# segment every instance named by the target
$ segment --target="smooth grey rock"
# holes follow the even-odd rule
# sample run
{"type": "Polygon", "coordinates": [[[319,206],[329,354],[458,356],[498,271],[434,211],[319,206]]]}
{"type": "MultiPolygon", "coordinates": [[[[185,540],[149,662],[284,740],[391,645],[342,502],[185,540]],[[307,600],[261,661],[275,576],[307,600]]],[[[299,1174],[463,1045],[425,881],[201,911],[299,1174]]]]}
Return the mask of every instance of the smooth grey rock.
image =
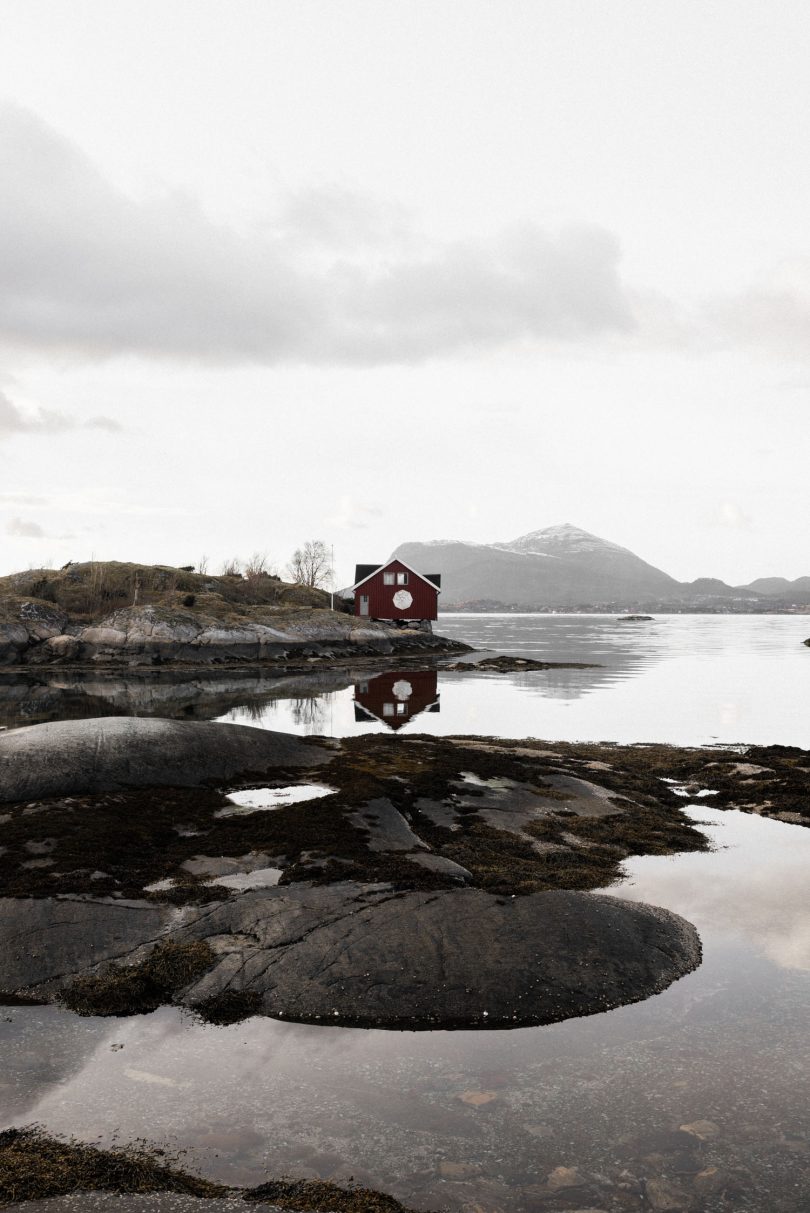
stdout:
{"type": "Polygon", "coordinates": [[[472,880],[472,874],[461,865],[443,856],[429,853],[420,852],[415,854],[409,854],[405,858],[409,861],[425,869],[458,878],[466,882],[472,880]]]}
{"type": "Polygon", "coordinates": [[[59,989],[66,975],[70,977],[98,964],[111,961],[127,962],[139,947],[155,942],[172,924],[179,925],[183,914],[170,906],[114,899],[93,899],[78,897],[59,897],[44,899],[0,899],[0,992],[15,993],[24,990],[45,994],[50,988],[59,989]]]}
{"type": "Polygon", "coordinates": [[[327,886],[299,884],[252,891],[222,903],[179,910],[156,906],[151,922],[143,905],[59,898],[36,902],[8,899],[0,903],[0,990],[52,999],[79,973],[95,970],[114,955],[135,960],[147,954],[146,939],[207,940],[219,958],[210,970],[176,1000],[190,1007],[227,990],[259,993],[262,1013],[281,1018],[409,1029],[424,1027],[500,1027],[547,1023],[597,1012],[650,996],[698,965],[701,953],[697,932],[689,923],[667,911],[602,895],[557,891],[504,899],[471,889],[430,892],[396,892],[388,885],[365,886],[346,882],[327,886]]]}
{"type": "Polygon", "coordinates": [[[408,823],[391,801],[385,798],[377,798],[370,801],[359,810],[346,815],[346,819],[359,829],[367,831],[369,836],[368,849],[375,852],[410,851],[417,848],[428,849],[426,843],[415,834],[408,823]]]}
{"type": "Polygon", "coordinates": [[[221,723],[121,717],[51,722],[0,733],[0,803],[137,786],[197,786],[213,780],[231,780],[243,775],[261,775],[275,768],[310,767],[329,759],[329,751],[302,742],[295,736],[251,727],[221,723]]]}

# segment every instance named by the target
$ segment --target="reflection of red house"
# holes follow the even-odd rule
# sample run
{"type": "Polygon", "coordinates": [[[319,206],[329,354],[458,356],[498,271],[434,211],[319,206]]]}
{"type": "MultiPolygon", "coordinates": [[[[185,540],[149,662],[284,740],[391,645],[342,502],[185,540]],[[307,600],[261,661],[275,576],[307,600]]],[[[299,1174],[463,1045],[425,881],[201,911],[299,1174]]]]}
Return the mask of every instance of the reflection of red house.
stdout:
{"type": "Polygon", "coordinates": [[[355,605],[354,614],[376,620],[406,621],[436,620],[441,579],[440,574],[420,574],[398,559],[393,559],[383,565],[357,565],[356,578],[353,588],[355,605]]]}
{"type": "Polygon", "coordinates": [[[355,721],[367,722],[380,721],[396,731],[423,711],[439,712],[440,708],[437,686],[437,672],[433,670],[393,671],[356,684],[354,689],[355,721]]]}

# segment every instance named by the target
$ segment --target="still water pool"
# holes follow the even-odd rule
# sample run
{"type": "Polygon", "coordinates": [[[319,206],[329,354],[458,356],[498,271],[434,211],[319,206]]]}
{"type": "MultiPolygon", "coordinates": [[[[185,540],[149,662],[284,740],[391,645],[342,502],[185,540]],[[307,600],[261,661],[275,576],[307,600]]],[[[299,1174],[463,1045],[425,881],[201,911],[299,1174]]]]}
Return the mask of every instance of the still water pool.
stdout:
{"type": "Polygon", "coordinates": [[[713,841],[713,851],[672,858],[643,857],[626,863],[626,881],[609,892],[671,908],[696,923],[705,956],[699,969],[643,1003],[551,1026],[504,1031],[406,1033],[303,1026],[256,1018],[229,1028],[203,1026],[171,1009],[123,1020],[81,1019],[54,1008],[7,1008],[0,1029],[3,1064],[0,1117],[3,1124],[41,1123],[50,1130],[106,1142],[143,1136],[189,1149],[187,1164],[232,1184],[253,1184],[282,1173],[344,1181],[352,1176],[420,1208],[513,1213],[538,1210],[741,1210],[798,1213],[810,1207],[810,1102],[807,1098],[807,1032],[810,997],[810,832],[798,827],[700,806],[688,810],[713,841]]]}

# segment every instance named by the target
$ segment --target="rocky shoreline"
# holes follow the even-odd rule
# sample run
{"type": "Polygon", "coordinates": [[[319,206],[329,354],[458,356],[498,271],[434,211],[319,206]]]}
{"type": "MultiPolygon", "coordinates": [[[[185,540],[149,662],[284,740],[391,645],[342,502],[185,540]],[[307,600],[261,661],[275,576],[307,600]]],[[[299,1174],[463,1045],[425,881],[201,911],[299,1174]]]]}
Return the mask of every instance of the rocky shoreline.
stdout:
{"type": "Polygon", "coordinates": [[[302,608],[265,615],[265,621],[248,619],[237,623],[227,623],[182,610],[151,605],[123,608],[96,623],[83,625],[72,622],[65,612],[46,604],[23,602],[18,609],[18,619],[0,621],[0,666],[7,670],[51,665],[66,669],[95,668],[112,670],[158,667],[181,668],[232,668],[245,665],[287,667],[302,662],[324,664],[366,658],[452,654],[469,651],[469,646],[433,634],[429,625],[397,627],[324,609],[302,608]]]}
{"type": "Polygon", "coordinates": [[[469,739],[363,737],[341,741],[295,737],[237,725],[112,717],[32,726],[0,734],[0,789],[5,845],[0,870],[7,895],[0,903],[0,991],[18,997],[59,1001],[90,1014],[136,1012],[174,1001],[214,1020],[258,1013],[304,1021],[391,1027],[499,1027],[552,1022],[647,997],[700,963],[700,944],[690,924],[662,910],[587,892],[615,881],[624,855],[702,848],[705,840],[680,813],[639,788],[631,800],[594,779],[589,768],[549,751],[515,743],[495,746],[469,739]]]}

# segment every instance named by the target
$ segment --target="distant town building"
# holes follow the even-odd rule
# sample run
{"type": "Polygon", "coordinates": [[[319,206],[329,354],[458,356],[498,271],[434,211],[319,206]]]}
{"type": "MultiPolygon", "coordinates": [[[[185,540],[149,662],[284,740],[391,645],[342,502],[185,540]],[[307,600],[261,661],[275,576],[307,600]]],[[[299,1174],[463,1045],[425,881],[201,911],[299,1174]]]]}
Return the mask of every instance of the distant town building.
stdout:
{"type": "Polygon", "coordinates": [[[436,669],[415,671],[395,671],[386,673],[356,684],[354,690],[354,712],[356,721],[370,724],[379,721],[395,731],[424,711],[438,713],[440,708],[436,669]]]}
{"type": "Polygon", "coordinates": [[[355,615],[381,621],[410,622],[437,619],[441,578],[439,574],[420,574],[399,559],[393,559],[382,565],[356,565],[355,583],[353,587],[355,615]]]}

